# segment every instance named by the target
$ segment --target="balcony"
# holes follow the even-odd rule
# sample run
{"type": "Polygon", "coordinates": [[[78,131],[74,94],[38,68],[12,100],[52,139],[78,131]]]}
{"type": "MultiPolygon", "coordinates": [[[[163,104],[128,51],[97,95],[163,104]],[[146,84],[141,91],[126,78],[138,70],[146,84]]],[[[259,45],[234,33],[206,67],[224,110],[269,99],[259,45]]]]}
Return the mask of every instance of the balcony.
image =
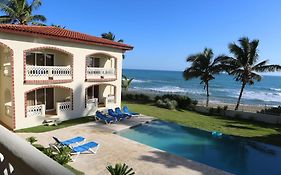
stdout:
{"type": "Polygon", "coordinates": [[[116,68],[101,68],[91,67],[87,67],[86,74],[86,79],[89,80],[93,79],[94,80],[103,79],[107,80],[111,79],[115,79],[116,78],[115,69],[116,68]]]}
{"type": "Polygon", "coordinates": [[[26,66],[26,81],[41,80],[45,81],[50,80],[71,80],[72,78],[72,68],[69,66],[26,66]]]}
{"type": "Polygon", "coordinates": [[[86,81],[112,81],[116,80],[117,63],[116,58],[106,54],[98,53],[99,54],[94,54],[87,57],[86,60],[86,81]]]}

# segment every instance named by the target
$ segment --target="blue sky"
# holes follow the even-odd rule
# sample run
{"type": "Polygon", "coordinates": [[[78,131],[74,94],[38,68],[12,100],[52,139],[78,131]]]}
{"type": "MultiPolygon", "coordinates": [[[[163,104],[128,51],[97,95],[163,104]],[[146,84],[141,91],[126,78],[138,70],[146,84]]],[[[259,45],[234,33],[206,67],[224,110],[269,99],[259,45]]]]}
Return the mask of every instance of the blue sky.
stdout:
{"type": "Polygon", "coordinates": [[[228,54],[227,44],[232,42],[243,36],[247,36],[251,39],[257,38],[260,39],[260,55],[261,59],[270,59],[270,63],[274,63],[281,64],[281,57],[280,53],[281,47],[281,0],[237,0],[233,1],[227,0],[142,0],[138,1],[126,0],[106,0],[98,1],[88,0],[74,1],[77,3],[72,3],[72,1],[44,0],[41,8],[35,12],[44,14],[48,19],[48,23],[60,24],[65,26],[69,29],[78,31],[98,36],[104,32],[112,31],[119,38],[124,39],[126,43],[133,45],[135,49],[127,53],[124,62],[124,68],[149,69],[172,70],[182,70],[188,65],[185,61],[186,56],[202,51],[206,47],[211,47],[216,55],[224,53],[228,54]]]}

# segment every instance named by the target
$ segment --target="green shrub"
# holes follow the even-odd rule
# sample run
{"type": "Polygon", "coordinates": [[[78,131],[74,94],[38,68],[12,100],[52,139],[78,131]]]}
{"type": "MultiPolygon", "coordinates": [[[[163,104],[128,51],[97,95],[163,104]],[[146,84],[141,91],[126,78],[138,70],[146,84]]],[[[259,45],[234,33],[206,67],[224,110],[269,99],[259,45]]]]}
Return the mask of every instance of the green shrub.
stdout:
{"type": "Polygon", "coordinates": [[[132,168],[128,168],[130,167],[124,163],[125,164],[117,164],[113,167],[114,166],[110,165],[106,167],[108,171],[109,171],[111,175],[134,175],[135,173],[132,168]]]}
{"type": "Polygon", "coordinates": [[[216,109],[212,107],[210,108],[209,109],[209,115],[214,115],[216,111],[216,109]]]}
{"type": "MultiPolygon", "coordinates": [[[[173,101],[172,103],[171,101],[170,107],[172,108],[176,107],[174,108],[185,109],[189,109],[194,106],[197,105],[198,101],[197,100],[193,100],[186,96],[171,94],[166,94],[162,96],[156,96],[154,99],[156,102],[157,105],[157,101],[162,100],[164,103],[165,101],[165,99],[170,99],[168,100],[173,101]]],[[[157,106],[159,106],[158,104],[157,106]]]]}
{"type": "Polygon", "coordinates": [[[151,100],[150,96],[143,94],[137,94],[125,93],[127,94],[122,94],[121,98],[123,99],[121,100],[130,101],[136,102],[147,103],[152,102],[152,98],[151,100]]]}
{"type": "Polygon", "coordinates": [[[172,110],[176,109],[177,105],[178,105],[177,101],[168,99],[169,98],[166,98],[163,100],[160,99],[156,101],[156,106],[163,108],[169,109],[172,110]]]}
{"type": "Polygon", "coordinates": [[[228,110],[228,106],[226,104],[223,108],[224,111],[228,110]]]}
{"type": "Polygon", "coordinates": [[[279,107],[272,107],[267,109],[263,109],[259,111],[256,112],[258,113],[266,114],[273,115],[279,115],[277,116],[281,115],[281,106],[277,106],[279,107]]]}

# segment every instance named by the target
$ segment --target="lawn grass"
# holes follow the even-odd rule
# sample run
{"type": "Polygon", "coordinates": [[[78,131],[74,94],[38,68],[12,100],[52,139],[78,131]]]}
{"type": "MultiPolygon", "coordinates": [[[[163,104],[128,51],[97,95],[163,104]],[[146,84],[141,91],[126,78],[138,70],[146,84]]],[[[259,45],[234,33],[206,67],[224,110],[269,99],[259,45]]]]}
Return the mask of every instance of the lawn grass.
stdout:
{"type": "Polygon", "coordinates": [[[82,175],[86,174],[74,168],[67,164],[65,165],[64,166],[64,167],[71,171],[73,174],[78,175],[82,175]]]}
{"type": "Polygon", "coordinates": [[[42,125],[29,128],[24,129],[16,130],[16,132],[21,132],[38,133],[45,132],[54,130],[63,128],[79,124],[85,123],[90,121],[90,118],[88,117],[83,117],[79,118],[66,121],[64,121],[58,125],[56,126],[46,126],[42,125]]]}
{"type": "Polygon", "coordinates": [[[225,134],[230,135],[239,136],[252,139],[258,141],[275,145],[281,146],[281,126],[279,125],[268,124],[264,123],[247,120],[235,119],[223,117],[215,116],[209,116],[190,111],[186,111],[170,110],[157,107],[151,104],[138,104],[130,102],[122,102],[122,105],[127,105],[130,109],[130,110],[154,117],[163,120],[177,123],[183,125],[208,131],[219,131],[225,134]]]}

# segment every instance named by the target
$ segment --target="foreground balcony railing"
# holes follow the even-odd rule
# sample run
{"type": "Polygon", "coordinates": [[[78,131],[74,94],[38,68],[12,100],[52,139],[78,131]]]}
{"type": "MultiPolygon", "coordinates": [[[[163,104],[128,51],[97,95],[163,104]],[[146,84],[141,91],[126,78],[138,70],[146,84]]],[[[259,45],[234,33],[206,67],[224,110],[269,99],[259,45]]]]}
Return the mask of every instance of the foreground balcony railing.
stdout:
{"type": "Polygon", "coordinates": [[[72,173],[59,164],[42,153],[34,147],[15,134],[7,130],[7,129],[0,125],[0,131],[1,135],[0,140],[0,174],[7,175],[16,175],[35,174],[48,175],[52,174],[67,175],[71,175],[72,173]]]}
{"type": "Polygon", "coordinates": [[[87,79],[112,79],[116,78],[115,71],[115,69],[113,68],[99,68],[91,67],[87,67],[86,74],[87,72],[87,79]]]}
{"type": "Polygon", "coordinates": [[[72,68],[69,66],[26,66],[26,80],[71,80],[72,78],[72,68]]]}

